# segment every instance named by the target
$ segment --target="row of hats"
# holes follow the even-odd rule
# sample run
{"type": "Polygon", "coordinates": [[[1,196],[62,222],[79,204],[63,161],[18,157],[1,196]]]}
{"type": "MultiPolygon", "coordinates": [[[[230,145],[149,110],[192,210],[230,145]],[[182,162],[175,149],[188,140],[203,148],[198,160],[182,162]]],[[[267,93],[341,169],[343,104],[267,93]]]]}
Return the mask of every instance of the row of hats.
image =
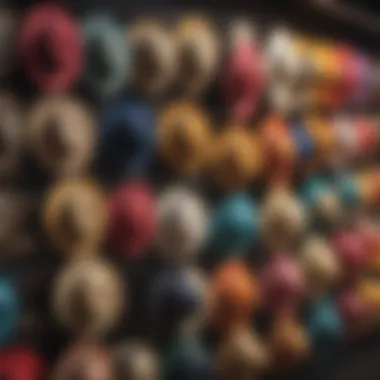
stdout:
{"type": "Polygon", "coordinates": [[[108,105],[101,115],[98,128],[93,111],[80,99],[64,95],[47,96],[35,102],[24,118],[16,100],[7,94],[1,94],[0,101],[3,121],[0,127],[0,135],[3,152],[0,162],[0,175],[6,176],[16,170],[26,145],[44,168],[57,176],[75,176],[88,172],[94,165],[98,173],[117,182],[125,176],[146,173],[158,154],[174,173],[184,177],[207,173],[221,190],[239,190],[249,187],[255,179],[262,178],[271,181],[288,181],[301,172],[311,174],[319,170],[351,166],[360,162],[367,162],[377,154],[379,139],[378,122],[376,118],[364,117],[338,117],[332,118],[312,116],[293,122],[273,116],[266,118],[257,130],[246,126],[232,124],[217,132],[208,113],[190,102],[174,101],[164,106],[156,119],[154,111],[143,102],[135,100],[119,100],[108,105]]]}
{"type": "Polygon", "coordinates": [[[42,357],[34,350],[25,346],[17,346],[2,351],[0,355],[0,363],[1,373],[9,379],[20,380],[40,380],[50,378],[58,380],[70,379],[77,376],[89,380],[102,379],[107,380],[128,378],[133,379],[140,379],[153,380],[158,378],[159,361],[155,352],[143,343],[138,341],[134,341],[118,345],[110,349],[96,344],[86,343],[74,344],[63,356],[55,369],[48,368],[42,357]]]}
{"type": "Polygon", "coordinates": [[[297,120],[288,120],[271,114],[256,128],[233,123],[215,132],[206,114],[189,103],[173,102],[162,109],[158,123],[158,147],[161,157],[178,173],[184,175],[206,173],[221,190],[237,190],[249,187],[254,181],[259,179],[270,182],[290,182],[296,174],[299,178],[327,169],[348,168],[359,163],[368,162],[378,153],[378,123],[376,117],[350,116],[321,117],[314,115],[297,120]]]}
{"type": "MultiPolygon", "coordinates": [[[[26,70],[33,83],[45,91],[58,92],[71,90],[81,78],[86,86],[102,100],[116,95],[130,83],[145,95],[160,95],[174,82],[186,96],[202,95],[220,72],[220,81],[231,116],[238,121],[248,120],[256,110],[268,86],[272,105],[277,110],[287,112],[312,104],[342,105],[348,103],[367,103],[373,98],[376,79],[374,66],[369,58],[349,46],[300,36],[284,29],[276,29],[263,41],[259,41],[254,29],[249,22],[241,21],[233,22],[224,33],[215,26],[212,20],[202,16],[186,15],[174,29],[155,20],[145,19],[124,27],[110,17],[99,14],[88,15],[78,24],[68,11],[57,5],[44,4],[31,7],[22,18],[17,43],[26,70]],[[222,49],[222,40],[227,40],[226,48],[222,49]]],[[[15,23],[7,23],[3,28],[14,28],[15,23]]]]}
{"type": "MultiPolygon", "coordinates": [[[[176,378],[185,372],[191,379],[198,378],[197,371],[210,379],[214,359],[221,378],[237,364],[242,371],[255,372],[274,362],[281,367],[306,356],[310,347],[320,353],[332,348],[352,327],[365,329],[375,324],[379,306],[379,282],[370,275],[379,270],[379,251],[378,230],[376,226],[359,224],[356,219],[344,220],[342,224],[335,225],[326,239],[310,236],[302,239],[307,225],[305,212],[295,196],[284,189],[275,189],[264,203],[261,220],[255,220],[255,206],[249,196],[234,196],[225,200],[217,207],[211,222],[211,236],[216,244],[213,248],[223,259],[211,273],[210,284],[191,266],[169,266],[154,279],[146,299],[149,323],[156,332],[172,328],[179,342],[169,356],[166,376],[176,378]],[[252,243],[258,221],[262,226],[263,241],[269,252],[267,261],[261,269],[252,270],[241,257],[254,257],[258,252],[252,243]],[[251,328],[253,315],[261,309],[275,316],[270,336],[262,342],[251,328]],[[207,322],[221,337],[221,343],[214,356],[198,341],[196,332],[207,322]],[[304,320],[299,315],[299,305],[306,298],[310,307],[304,320]],[[330,289],[337,289],[336,297],[324,294],[330,289]],[[297,242],[304,239],[301,248],[297,248],[297,242]]],[[[104,203],[98,189],[87,182],[76,180],[67,180],[55,185],[48,194],[43,210],[45,230],[55,246],[71,258],[60,271],[52,288],[52,304],[57,320],[77,337],[99,338],[117,326],[123,312],[127,312],[129,301],[128,292],[117,269],[100,256],[98,247],[105,228],[104,203]]],[[[110,230],[109,243],[117,251],[137,258],[145,254],[157,230],[159,248],[168,260],[190,264],[200,247],[207,227],[203,202],[188,189],[170,189],[160,197],[156,218],[151,191],[144,184],[126,183],[114,192],[110,200],[110,230]]],[[[13,281],[2,277],[2,304],[1,339],[4,344],[11,339],[19,320],[21,306],[17,286],[13,281]]],[[[312,201],[320,199],[323,205],[326,182],[314,182],[308,195],[312,201]]],[[[345,181],[341,191],[346,203],[357,205],[357,196],[351,192],[356,188],[345,181]]],[[[59,362],[56,370],[66,378],[66,371],[86,371],[79,360],[67,369],[59,362]]],[[[374,181],[365,188],[373,190],[378,172],[369,171],[357,177],[374,181]]],[[[324,209],[329,211],[331,202],[324,209]]]]}
{"type": "Polygon", "coordinates": [[[326,230],[335,231],[348,223],[347,218],[351,210],[377,208],[380,204],[380,169],[361,170],[354,175],[343,175],[339,178],[317,177],[304,182],[300,189],[300,198],[292,191],[282,187],[270,189],[264,196],[260,207],[251,195],[240,193],[223,197],[214,203],[212,207],[197,190],[177,185],[167,186],[157,195],[147,182],[128,180],[120,184],[107,196],[95,184],[85,180],[61,180],[50,189],[43,205],[42,215],[44,228],[54,247],[70,256],[95,253],[108,234],[108,243],[123,256],[136,259],[147,253],[156,237],[159,249],[166,257],[179,262],[195,256],[203,249],[214,251],[222,256],[231,254],[246,255],[260,240],[270,251],[291,248],[308,228],[309,222],[323,221],[326,230]]]}
{"type": "Polygon", "coordinates": [[[269,38],[269,55],[268,64],[273,66],[268,70],[272,73],[269,89],[273,105],[277,109],[287,112],[309,107],[321,106],[329,108],[370,104],[374,101],[378,93],[379,84],[375,60],[368,55],[347,44],[337,41],[333,42],[322,38],[312,38],[294,33],[290,31],[283,30],[274,32],[272,38],[269,38]]]}
{"type": "Polygon", "coordinates": [[[245,252],[252,247],[260,231],[264,232],[265,241],[281,242],[280,226],[286,240],[291,231],[301,231],[306,228],[304,207],[307,211],[308,218],[323,222],[325,229],[333,229],[345,223],[348,211],[359,206],[364,210],[375,209],[380,205],[380,170],[376,167],[362,169],[353,174],[323,175],[314,176],[302,183],[295,193],[284,189],[277,194],[277,187],[269,188],[259,209],[257,200],[249,194],[238,193],[223,197],[215,202],[212,209],[203,198],[203,193],[195,189],[179,190],[174,186],[167,185],[155,195],[156,190],[147,182],[137,182],[133,180],[124,180],[107,195],[100,190],[98,186],[88,180],[62,180],[53,186],[43,206],[43,219],[46,231],[56,249],[69,252],[97,249],[109,230],[111,234],[110,238],[116,250],[132,256],[139,256],[149,247],[156,233],[160,238],[160,244],[166,254],[180,257],[190,255],[201,247],[207,234],[210,245],[218,251],[245,252]]]}
{"type": "MultiPolygon", "coordinates": [[[[253,269],[240,258],[225,260],[212,270],[209,284],[199,272],[190,267],[168,268],[154,279],[146,299],[147,320],[155,332],[165,330],[176,334],[169,341],[169,352],[163,351],[163,378],[175,379],[182,375],[189,379],[228,379],[231,372],[239,368],[238,379],[254,375],[261,371],[284,369],[308,357],[313,350],[318,355],[329,357],[344,338],[350,338],[379,326],[380,281],[370,275],[379,270],[379,227],[373,224],[360,223],[339,231],[326,239],[316,235],[308,237],[297,252],[282,251],[271,255],[264,267],[253,269]],[[254,315],[261,311],[273,316],[268,333],[255,331],[254,315]],[[203,341],[198,333],[208,325],[220,337],[215,345],[203,341]],[[300,313],[300,302],[306,305],[306,311],[300,313]]],[[[116,326],[128,305],[128,297],[117,270],[102,258],[83,258],[71,261],[61,269],[53,288],[52,301],[57,319],[83,342],[97,340],[116,326]]],[[[93,358],[86,355],[74,345],[57,363],[52,378],[69,379],[74,374],[82,374],[87,379],[97,378],[94,369],[100,363],[89,363],[93,358]]],[[[154,360],[152,351],[143,344],[119,353],[116,379],[132,370],[131,378],[141,380],[148,369],[152,379],[158,378],[157,373],[150,373],[150,364],[157,371],[157,362],[150,362],[141,367],[139,360],[133,355],[149,353],[150,360],[154,360]]],[[[20,313],[17,289],[12,281],[3,276],[0,283],[3,309],[1,338],[9,338],[10,327],[15,328],[20,313]]],[[[0,356],[0,369],[12,378],[15,368],[5,360],[11,352],[14,356],[18,351],[4,349],[0,356]]],[[[37,357],[32,355],[31,370],[40,370],[37,357]]]]}
{"type": "Polygon", "coordinates": [[[379,204],[379,190],[374,194],[375,182],[379,182],[379,171],[358,174],[357,179],[347,178],[335,187],[333,182],[321,179],[313,179],[303,188],[304,205],[290,191],[282,188],[274,189],[267,195],[260,210],[251,196],[240,194],[227,197],[218,201],[213,210],[209,210],[201,195],[188,188],[170,186],[157,197],[146,183],[131,181],[125,182],[110,194],[107,201],[105,195],[91,182],[84,180],[64,180],[54,185],[48,193],[42,208],[42,224],[48,238],[54,248],[69,258],[84,257],[97,257],[102,251],[101,246],[103,242],[126,261],[139,259],[149,254],[151,246],[155,245],[162,256],[170,263],[183,263],[194,262],[200,256],[216,258],[216,262],[232,256],[247,257],[253,251],[264,248],[271,253],[293,250],[309,230],[310,214],[314,212],[316,218],[320,217],[332,227],[327,229],[330,234],[345,228],[351,223],[349,210],[379,204]],[[367,184],[361,188],[357,184],[364,182],[361,177],[366,177],[367,184]]]}

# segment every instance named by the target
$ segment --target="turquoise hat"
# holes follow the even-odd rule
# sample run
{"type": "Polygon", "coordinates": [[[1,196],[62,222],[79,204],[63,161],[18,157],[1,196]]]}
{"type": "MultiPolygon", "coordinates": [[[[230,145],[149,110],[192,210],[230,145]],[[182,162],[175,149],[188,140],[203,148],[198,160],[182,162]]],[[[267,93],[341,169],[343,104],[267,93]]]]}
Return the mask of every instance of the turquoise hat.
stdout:
{"type": "Polygon", "coordinates": [[[18,324],[19,317],[20,311],[20,302],[19,295],[17,290],[16,285],[12,279],[6,276],[1,276],[0,279],[0,346],[2,346],[12,339],[18,324]]]}
{"type": "Polygon", "coordinates": [[[334,299],[329,294],[315,300],[308,314],[306,325],[309,332],[312,344],[316,357],[327,360],[332,357],[339,343],[340,343],[344,333],[344,324],[342,316],[334,299]]]}
{"type": "Polygon", "coordinates": [[[250,196],[245,194],[239,194],[226,197],[216,205],[211,220],[209,240],[209,248],[211,251],[222,255],[227,254],[244,254],[251,249],[255,241],[257,235],[259,218],[257,208],[254,202],[250,196]]]}
{"type": "Polygon", "coordinates": [[[359,203],[360,201],[358,190],[356,187],[353,176],[349,174],[344,174],[339,177],[336,181],[337,190],[343,203],[348,206],[353,206],[359,203]]]}
{"type": "Polygon", "coordinates": [[[123,27],[110,17],[100,14],[91,14],[84,19],[82,26],[83,34],[85,45],[85,66],[83,74],[83,81],[85,86],[94,93],[98,99],[107,99],[116,95],[126,86],[130,78],[131,68],[131,52],[126,38],[125,37],[123,27]]]}
{"type": "Polygon", "coordinates": [[[323,194],[332,189],[331,185],[325,178],[318,176],[309,179],[304,183],[301,189],[301,197],[306,205],[310,207],[315,207],[318,202],[318,200],[323,194]]]}

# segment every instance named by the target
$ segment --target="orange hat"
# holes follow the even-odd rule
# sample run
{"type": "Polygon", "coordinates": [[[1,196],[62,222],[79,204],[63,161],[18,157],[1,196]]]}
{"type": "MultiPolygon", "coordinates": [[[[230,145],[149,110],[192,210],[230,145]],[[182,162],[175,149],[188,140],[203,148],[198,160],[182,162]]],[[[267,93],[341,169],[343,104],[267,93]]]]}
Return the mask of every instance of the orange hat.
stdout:
{"type": "Polygon", "coordinates": [[[364,278],[357,284],[356,293],[361,301],[368,307],[370,312],[369,323],[369,327],[379,323],[380,301],[380,282],[378,279],[364,278]]]}
{"type": "Polygon", "coordinates": [[[255,308],[259,301],[259,290],[256,281],[245,264],[241,261],[237,259],[225,262],[218,267],[212,277],[211,284],[211,311],[210,320],[211,324],[225,332],[234,326],[245,324],[249,321],[255,308]]]}
{"type": "Polygon", "coordinates": [[[332,156],[336,146],[336,140],[332,124],[330,120],[322,117],[312,115],[308,117],[304,120],[304,124],[311,138],[314,142],[316,149],[316,159],[320,164],[324,165],[329,164],[329,161],[332,156]]]}
{"type": "Polygon", "coordinates": [[[282,117],[276,115],[272,115],[268,118],[267,118],[261,127],[261,135],[263,154],[265,160],[263,164],[267,173],[270,173],[269,181],[276,184],[281,183],[288,183],[292,176],[296,152],[294,142],[291,138],[290,134],[288,130],[288,126],[282,117]]]}

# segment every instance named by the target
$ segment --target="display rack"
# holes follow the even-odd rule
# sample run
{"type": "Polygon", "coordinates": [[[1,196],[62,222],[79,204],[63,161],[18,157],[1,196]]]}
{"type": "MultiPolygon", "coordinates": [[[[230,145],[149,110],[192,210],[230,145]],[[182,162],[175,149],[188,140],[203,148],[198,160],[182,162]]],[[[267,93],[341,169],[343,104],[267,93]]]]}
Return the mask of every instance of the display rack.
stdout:
{"type": "MultiPolygon", "coordinates": [[[[89,10],[102,8],[118,15],[124,19],[140,13],[166,14],[164,12],[180,12],[186,10],[200,10],[212,13],[228,14],[232,12],[238,16],[242,14],[247,14],[262,27],[267,27],[267,20],[271,24],[285,23],[296,29],[309,33],[345,39],[365,49],[375,52],[379,52],[380,21],[377,17],[360,12],[353,8],[339,6],[336,1],[320,0],[305,1],[301,0],[258,0],[254,1],[244,0],[169,0],[165,1],[153,0],[138,1],[112,0],[62,0],[75,14],[80,15],[89,10]]],[[[358,373],[371,372],[380,373],[380,364],[377,359],[380,348],[380,337],[371,337],[370,341],[366,340],[344,349],[341,362],[337,364],[336,372],[330,376],[324,375],[322,379],[341,380],[351,380],[358,379],[358,373]]],[[[30,257],[12,264],[10,270],[22,279],[22,287],[29,290],[28,299],[32,300],[37,296],[36,302],[42,304],[46,302],[46,285],[60,260],[55,257],[48,258],[45,254],[41,258],[30,257]],[[33,280],[36,276],[40,277],[38,281],[33,280]]],[[[316,372],[309,368],[303,368],[296,374],[290,374],[288,378],[294,380],[312,379],[316,372]]],[[[36,2],[32,0],[16,0],[11,4],[17,4],[20,10],[36,2]]],[[[51,344],[56,344],[60,337],[53,337],[51,344]]],[[[377,378],[374,374],[373,379],[377,378]]]]}

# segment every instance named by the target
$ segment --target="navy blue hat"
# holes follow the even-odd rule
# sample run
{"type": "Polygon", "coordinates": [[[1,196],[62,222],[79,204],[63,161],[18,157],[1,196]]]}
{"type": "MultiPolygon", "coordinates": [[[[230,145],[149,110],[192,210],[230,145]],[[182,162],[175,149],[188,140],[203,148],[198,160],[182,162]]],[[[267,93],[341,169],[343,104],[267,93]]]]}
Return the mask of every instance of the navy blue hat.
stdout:
{"type": "Polygon", "coordinates": [[[302,160],[302,159],[306,159],[311,158],[315,151],[315,144],[308,132],[304,126],[300,124],[295,124],[291,126],[290,132],[292,137],[295,144],[297,157],[302,160]]]}
{"type": "Polygon", "coordinates": [[[205,299],[206,289],[201,277],[197,277],[197,273],[185,268],[175,268],[162,272],[153,282],[150,303],[150,312],[154,326],[158,330],[166,331],[169,335],[179,333],[181,333],[182,324],[197,316],[203,310],[205,299]]]}
{"type": "Polygon", "coordinates": [[[110,105],[105,111],[101,119],[100,128],[99,151],[96,166],[99,173],[104,179],[114,182],[120,180],[124,177],[130,175],[138,175],[144,172],[151,163],[154,153],[156,136],[155,127],[155,112],[147,103],[137,100],[122,100],[110,105]]]}

